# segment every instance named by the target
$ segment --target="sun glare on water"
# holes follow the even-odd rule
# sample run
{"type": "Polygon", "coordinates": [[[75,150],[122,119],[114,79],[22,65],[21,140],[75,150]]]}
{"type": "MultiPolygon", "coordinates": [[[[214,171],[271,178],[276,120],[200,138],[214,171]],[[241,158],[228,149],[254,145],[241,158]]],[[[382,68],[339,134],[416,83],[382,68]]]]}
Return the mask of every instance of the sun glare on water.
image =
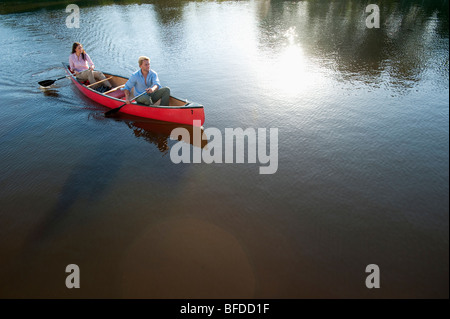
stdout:
{"type": "Polygon", "coordinates": [[[276,54],[264,62],[267,63],[266,72],[268,72],[268,76],[271,80],[269,84],[272,90],[287,96],[295,96],[309,88],[314,81],[314,75],[312,72],[312,63],[305,55],[300,43],[296,42],[296,36],[297,38],[295,27],[292,27],[280,36],[285,38],[285,43],[282,48],[280,48],[276,54]]]}

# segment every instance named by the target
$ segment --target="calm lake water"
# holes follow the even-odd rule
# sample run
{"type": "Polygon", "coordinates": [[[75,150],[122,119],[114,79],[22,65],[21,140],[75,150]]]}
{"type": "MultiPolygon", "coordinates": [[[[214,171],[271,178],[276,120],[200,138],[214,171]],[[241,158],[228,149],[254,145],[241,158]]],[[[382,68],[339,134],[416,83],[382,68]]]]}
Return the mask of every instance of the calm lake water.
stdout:
{"type": "Polygon", "coordinates": [[[376,1],[380,9],[380,29],[366,27],[368,1],[253,1],[71,1],[23,2],[3,1],[0,5],[0,93],[2,104],[0,115],[0,298],[449,298],[449,34],[448,1],[376,1]],[[177,125],[122,117],[104,119],[106,109],[82,96],[68,79],[59,80],[51,90],[42,91],[36,82],[65,75],[60,62],[67,62],[72,42],[81,41],[98,69],[127,77],[138,68],[138,56],[148,55],[163,84],[170,87],[174,96],[204,104],[206,117],[204,129],[215,128],[224,133],[226,128],[265,129],[278,128],[278,171],[272,175],[258,174],[262,163],[211,163],[173,164],[169,150],[179,143],[168,136],[177,125]],[[66,268],[70,263],[80,266],[81,289],[66,289],[66,268]],[[80,28],[67,28],[65,7],[72,2],[80,6],[80,28]],[[380,267],[381,289],[368,289],[365,283],[369,263],[380,267]]]}

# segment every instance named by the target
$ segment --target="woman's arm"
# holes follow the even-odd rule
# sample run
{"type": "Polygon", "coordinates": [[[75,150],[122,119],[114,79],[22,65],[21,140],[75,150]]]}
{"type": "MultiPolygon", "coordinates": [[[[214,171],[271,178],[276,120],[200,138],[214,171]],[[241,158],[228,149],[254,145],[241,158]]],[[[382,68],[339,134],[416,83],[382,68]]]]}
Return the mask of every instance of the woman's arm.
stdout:
{"type": "Polygon", "coordinates": [[[95,66],[89,55],[86,53],[85,52],[86,58],[87,63],[88,61],[88,65],[90,69],[94,70],[95,66]]]}

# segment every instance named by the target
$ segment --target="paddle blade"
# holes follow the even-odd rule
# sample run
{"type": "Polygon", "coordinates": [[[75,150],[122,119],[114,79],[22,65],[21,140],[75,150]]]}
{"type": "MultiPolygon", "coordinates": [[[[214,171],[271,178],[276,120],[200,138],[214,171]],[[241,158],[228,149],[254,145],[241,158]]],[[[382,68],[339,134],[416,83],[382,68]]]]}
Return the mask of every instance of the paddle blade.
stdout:
{"type": "Polygon", "coordinates": [[[56,80],[46,80],[38,82],[39,85],[43,87],[47,87],[52,85],[56,80]]]}

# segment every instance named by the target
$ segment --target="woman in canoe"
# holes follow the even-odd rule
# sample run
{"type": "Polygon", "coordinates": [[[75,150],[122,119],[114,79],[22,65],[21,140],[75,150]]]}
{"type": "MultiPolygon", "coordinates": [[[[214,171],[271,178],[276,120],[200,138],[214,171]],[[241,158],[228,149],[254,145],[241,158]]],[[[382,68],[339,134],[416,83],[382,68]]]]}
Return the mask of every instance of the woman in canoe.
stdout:
{"type": "MultiPolygon", "coordinates": [[[[95,66],[88,54],[86,52],[81,44],[77,42],[74,42],[72,48],[72,52],[69,58],[69,62],[70,68],[78,80],[83,81],[88,80],[91,84],[106,78],[102,72],[98,71],[94,71],[95,66]]],[[[103,85],[109,88],[111,88],[109,81],[105,81],[98,85],[103,85]]]]}

